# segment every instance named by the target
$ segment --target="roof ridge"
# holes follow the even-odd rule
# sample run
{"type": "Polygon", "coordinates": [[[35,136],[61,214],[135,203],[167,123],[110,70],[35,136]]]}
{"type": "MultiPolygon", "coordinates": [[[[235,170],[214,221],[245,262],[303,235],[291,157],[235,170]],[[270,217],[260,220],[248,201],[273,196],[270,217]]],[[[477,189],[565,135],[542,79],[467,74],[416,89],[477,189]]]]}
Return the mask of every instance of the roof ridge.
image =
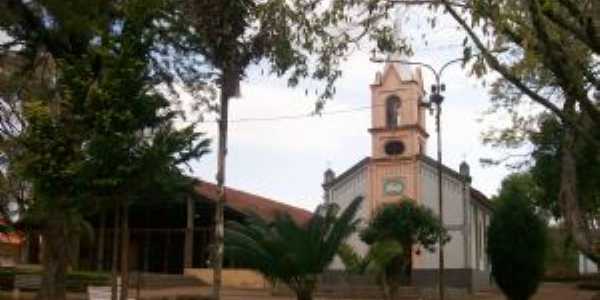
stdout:
{"type": "MultiPolygon", "coordinates": [[[[279,213],[287,213],[300,221],[304,221],[310,217],[313,213],[306,209],[282,202],[282,201],[251,193],[235,188],[229,186],[225,186],[225,192],[229,197],[228,205],[238,206],[233,208],[243,213],[249,209],[253,210],[260,215],[268,219],[273,215],[279,213]]],[[[196,178],[196,190],[204,197],[212,201],[216,201],[217,186],[215,183],[206,181],[196,178]]]]}
{"type": "MultiPolygon", "coordinates": [[[[289,206],[295,208],[301,209],[303,208],[296,207],[280,201],[264,196],[244,191],[238,188],[233,187],[225,185],[226,190],[229,190],[248,195],[260,198],[274,202],[287,206],[289,206]]],[[[216,183],[200,180],[198,181],[203,184],[207,184],[212,185],[216,187],[216,183]]]]}

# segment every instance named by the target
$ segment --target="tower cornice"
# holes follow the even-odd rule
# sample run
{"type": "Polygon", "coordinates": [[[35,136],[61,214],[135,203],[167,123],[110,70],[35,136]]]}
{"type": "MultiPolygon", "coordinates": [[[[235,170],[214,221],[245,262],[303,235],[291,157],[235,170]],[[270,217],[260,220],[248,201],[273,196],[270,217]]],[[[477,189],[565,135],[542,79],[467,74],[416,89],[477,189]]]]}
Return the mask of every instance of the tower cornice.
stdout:
{"type": "Polygon", "coordinates": [[[367,130],[371,133],[381,133],[392,132],[390,133],[416,130],[417,131],[422,135],[427,138],[429,135],[427,131],[421,126],[418,124],[405,124],[407,125],[402,125],[395,127],[387,127],[371,128],[367,130]]]}

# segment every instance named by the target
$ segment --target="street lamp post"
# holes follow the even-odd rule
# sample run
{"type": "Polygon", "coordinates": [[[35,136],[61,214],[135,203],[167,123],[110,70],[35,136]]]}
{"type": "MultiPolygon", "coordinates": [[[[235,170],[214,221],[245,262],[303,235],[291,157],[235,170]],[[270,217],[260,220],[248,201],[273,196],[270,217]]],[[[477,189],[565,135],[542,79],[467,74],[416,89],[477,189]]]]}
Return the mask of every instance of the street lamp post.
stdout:
{"type": "MultiPolygon", "coordinates": [[[[398,59],[386,59],[376,58],[374,52],[371,61],[378,63],[388,62],[409,65],[415,65],[423,67],[429,70],[433,73],[436,82],[431,87],[431,94],[429,98],[429,102],[420,104],[430,108],[435,107],[435,112],[437,140],[437,162],[438,184],[438,212],[440,224],[444,227],[443,208],[443,184],[442,177],[443,173],[442,154],[442,147],[441,124],[440,120],[444,98],[442,94],[445,90],[445,85],[441,81],[441,77],[444,71],[452,64],[464,61],[465,57],[451,60],[444,64],[439,70],[426,63],[409,61],[398,59]]],[[[445,290],[444,269],[445,265],[444,258],[443,237],[441,234],[438,241],[439,245],[439,250],[438,287],[439,299],[444,300],[445,296],[445,290]]]]}

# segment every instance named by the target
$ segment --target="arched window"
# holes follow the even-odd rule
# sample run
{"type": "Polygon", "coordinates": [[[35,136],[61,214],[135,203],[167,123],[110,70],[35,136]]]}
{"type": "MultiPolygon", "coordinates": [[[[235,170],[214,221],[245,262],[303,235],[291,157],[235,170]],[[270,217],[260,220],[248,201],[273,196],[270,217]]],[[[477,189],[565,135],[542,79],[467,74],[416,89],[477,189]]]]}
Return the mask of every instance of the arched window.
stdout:
{"type": "Polygon", "coordinates": [[[400,124],[399,115],[400,99],[396,96],[390,96],[390,97],[386,99],[386,127],[391,128],[397,127],[400,124]]]}

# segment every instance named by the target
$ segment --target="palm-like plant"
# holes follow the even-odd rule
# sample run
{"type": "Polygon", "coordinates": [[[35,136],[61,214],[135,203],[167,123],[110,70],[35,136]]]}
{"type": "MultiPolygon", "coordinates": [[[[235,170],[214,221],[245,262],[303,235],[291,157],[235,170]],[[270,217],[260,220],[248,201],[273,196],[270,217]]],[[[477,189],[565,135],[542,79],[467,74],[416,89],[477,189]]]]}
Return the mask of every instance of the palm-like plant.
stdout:
{"type": "Polygon", "coordinates": [[[404,250],[401,244],[395,240],[388,239],[375,242],[370,246],[368,252],[363,256],[359,255],[349,244],[344,244],[339,248],[338,255],[343,263],[347,271],[351,273],[362,274],[369,274],[374,276],[377,282],[382,288],[384,293],[385,299],[393,299],[399,284],[398,278],[402,271],[404,255],[404,250]]]}
{"type": "Polygon", "coordinates": [[[296,295],[298,300],[311,300],[317,284],[317,278],[332,261],[337,252],[340,245],[356,230],[359,220],[355,218],[363,198],[357,198],[346,208],[341,213],[336,205],[325,205],[318,208],[309,221],[305,224],[299,224],[286,214],[279,215],[273,222],[268,222],[256,216],[248,219],[243,223],[230,223],[225,233],[225,250],[226,255],[242,265],[256,270],[273,282],[280,281],[287,285],[296,295]]]}

